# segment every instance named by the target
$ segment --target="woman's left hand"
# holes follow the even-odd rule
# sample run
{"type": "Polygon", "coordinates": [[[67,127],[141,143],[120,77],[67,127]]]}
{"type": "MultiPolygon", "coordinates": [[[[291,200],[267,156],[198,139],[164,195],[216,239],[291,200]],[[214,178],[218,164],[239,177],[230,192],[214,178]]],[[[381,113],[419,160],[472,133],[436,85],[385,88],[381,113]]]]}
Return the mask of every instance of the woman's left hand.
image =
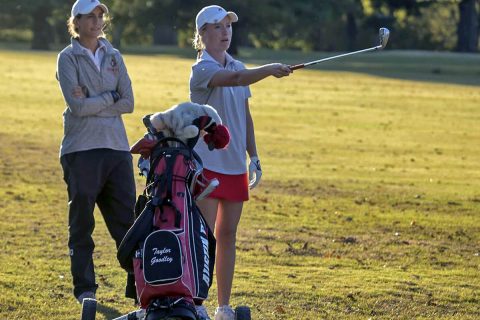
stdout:
{"type": "Polygon", "coordinates": [[[256,187],[260,181],[262,174],[262,170],[260,165],[260,161],[257,156],[253,156],[250,158],[249,171],[249,188],[252,189],[256,187]]]}

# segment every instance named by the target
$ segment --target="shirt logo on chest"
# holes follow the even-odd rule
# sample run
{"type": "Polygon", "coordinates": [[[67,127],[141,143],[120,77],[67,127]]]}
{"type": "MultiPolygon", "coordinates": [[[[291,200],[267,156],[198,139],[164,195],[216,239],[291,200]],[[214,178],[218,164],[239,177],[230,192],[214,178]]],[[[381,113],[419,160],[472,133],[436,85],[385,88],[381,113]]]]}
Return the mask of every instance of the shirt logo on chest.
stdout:
{"type": "Polygon", "coordinates": [[[118,64],[116,59],[114,58],[116,57],[112,57],[110,63],[110,68],[109,66],[108,70],[114,73],[117,73],[119,70],[118,64]]]}

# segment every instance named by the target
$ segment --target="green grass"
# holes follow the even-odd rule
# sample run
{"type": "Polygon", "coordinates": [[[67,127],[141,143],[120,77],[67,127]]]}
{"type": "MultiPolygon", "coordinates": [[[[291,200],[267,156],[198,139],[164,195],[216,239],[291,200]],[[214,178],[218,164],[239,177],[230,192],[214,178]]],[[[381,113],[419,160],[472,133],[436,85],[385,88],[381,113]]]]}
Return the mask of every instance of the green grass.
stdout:
{"type": "MultiPolygon", "coordinates": [[[[480,56],[417,52],[385,52],[349,58],[313,69],[297,71],[288,78],[267,80],[252,86],[251,106],[264,173],[262,182],[246,205],[238,234],[238,257],[232,304],[250,304],[254,319],[477,319],[480,315],[480,143],[480,90],[480,56]]],[[[62,134],[62,114],[64,105],[55,76],[56,53],[34,52],[4,48],[0,52],[0,124],[0,215],[0,319],[79,319],[80,307],[72,297],[67,244],[66,192],[58,159],[58,148],[62,134]]],[[[125,59],[133,81],[136,101],[135,113],[124,117],[131,144],[143,134],[142,116],[188,99],[188,80],[192,58],[187,58],[188,51],[164,49],[162,54],[146,51],[126,54],[125,59]]],[[[124,274],[116,262],[114,245],[97,211],[95,262],[99,285],[98,297],[100,304],[97,319],[111,319],[135,308],[123,295],[124,274]]],[[[252,64],[276,60],[291,63],[319,59],[313,54],[243,50],[241,58],[252,64]]],[[[213,311],[216,292],[214,284],[207,305],[213,311]]],[[[139,192],[143,184],[139,177],[137,183],[139,192]]]]}

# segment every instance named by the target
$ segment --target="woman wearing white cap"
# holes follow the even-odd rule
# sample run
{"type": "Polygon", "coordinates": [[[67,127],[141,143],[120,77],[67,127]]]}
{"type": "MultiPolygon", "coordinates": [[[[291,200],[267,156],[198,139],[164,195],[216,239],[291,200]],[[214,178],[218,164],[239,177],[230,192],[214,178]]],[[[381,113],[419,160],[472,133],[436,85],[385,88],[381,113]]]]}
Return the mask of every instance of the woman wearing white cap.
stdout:
{"type": "MultiPolygon", "coordinates": [[[[220,6],[213,5],[202,8],[196,17],[196,32],[193,45],[198,51],[198,59],[192,67],[190,82],[190,97],[192,102],[210,105],[216,109],[225,125],[229,128],[231,137],[230,143],[226,149],[210,151],[204,142],[198,143],[196,149],[203,161],[205,175],[209,178],[217,178],[221,185],[207,198],[198,202],[199,206],[209,225],[214,228],[217,241],[216,274],[219,307],[216,309],[215,320],[233,320],[235,316],[229,304],[234,273],[236,232],[243,206],[243,202],[248,200],[248,188],[254,188],[259,182],[262,173],[256,147],[253,122],[249,109],[248,100],[251,96],[248,86],[269,76],[281,77],[287,76],[292,72],[287,65],[277,63],[265,65],[257,68],[247,69],[240,61],[233,59],[227,52],[232,38],[232,23],[238,21],[238,16],[233,12],[228,12],[220,6]],[[247,152],[250,158],[249,173],[247,177],[246,156],[247,152]]],[[[204,307],[196,307],[204,319],[209,319],[204,307]]]]}
{"type": "Polygon", "coordinates": [[[134,104],[131,82],[121,55],[104,37],[105,17],[109,9],[97,0],[78,0],[73,5],[68,25],[72,37],[70,45],[58,54],[57,75],[66,105],[64,113],[64,134],[60,149],[60,159],[68,192],[69,208],[69,246],[74,289],[73,293],[80,303],[86,298],[94,298],[97,287],[92,256],[94,245],[92,234],[94,227],[94,208],[96,203],[104,218],[109,231],[118,246],[127,230],[133,222],[133,210],[135,202],[135,184],[133,175],[132,158],[129,152],[129,145],[121,114],[133,112],[134,104]]]}

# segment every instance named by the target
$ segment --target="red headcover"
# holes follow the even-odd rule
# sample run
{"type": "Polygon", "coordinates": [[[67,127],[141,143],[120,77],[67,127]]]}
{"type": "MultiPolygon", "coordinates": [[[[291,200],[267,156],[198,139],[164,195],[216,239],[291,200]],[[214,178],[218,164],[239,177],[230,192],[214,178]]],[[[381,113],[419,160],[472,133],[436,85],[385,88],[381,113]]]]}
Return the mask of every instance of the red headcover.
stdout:
{"type": "Polygon", "coordinates": [[[230,140],[230,135],[227,127],[223,125],[219,125],[213,126],[213,128],[207,130],[209,133],[204,136],[204,140],[207,144],[208,145],[210,150],[214,149],[221,149],[225,148],[228,144],[230,140]]]}
{"type": "Polygon", "coordinates": [[[155,146],[158,141],[154,140],[148,139],[144,137],[136,142],[132,147],[131,145],[130,152],[133,154],[141,154],[141,156],[145,159],[149,158],[151,153],[152,148],[155,146]]]}

